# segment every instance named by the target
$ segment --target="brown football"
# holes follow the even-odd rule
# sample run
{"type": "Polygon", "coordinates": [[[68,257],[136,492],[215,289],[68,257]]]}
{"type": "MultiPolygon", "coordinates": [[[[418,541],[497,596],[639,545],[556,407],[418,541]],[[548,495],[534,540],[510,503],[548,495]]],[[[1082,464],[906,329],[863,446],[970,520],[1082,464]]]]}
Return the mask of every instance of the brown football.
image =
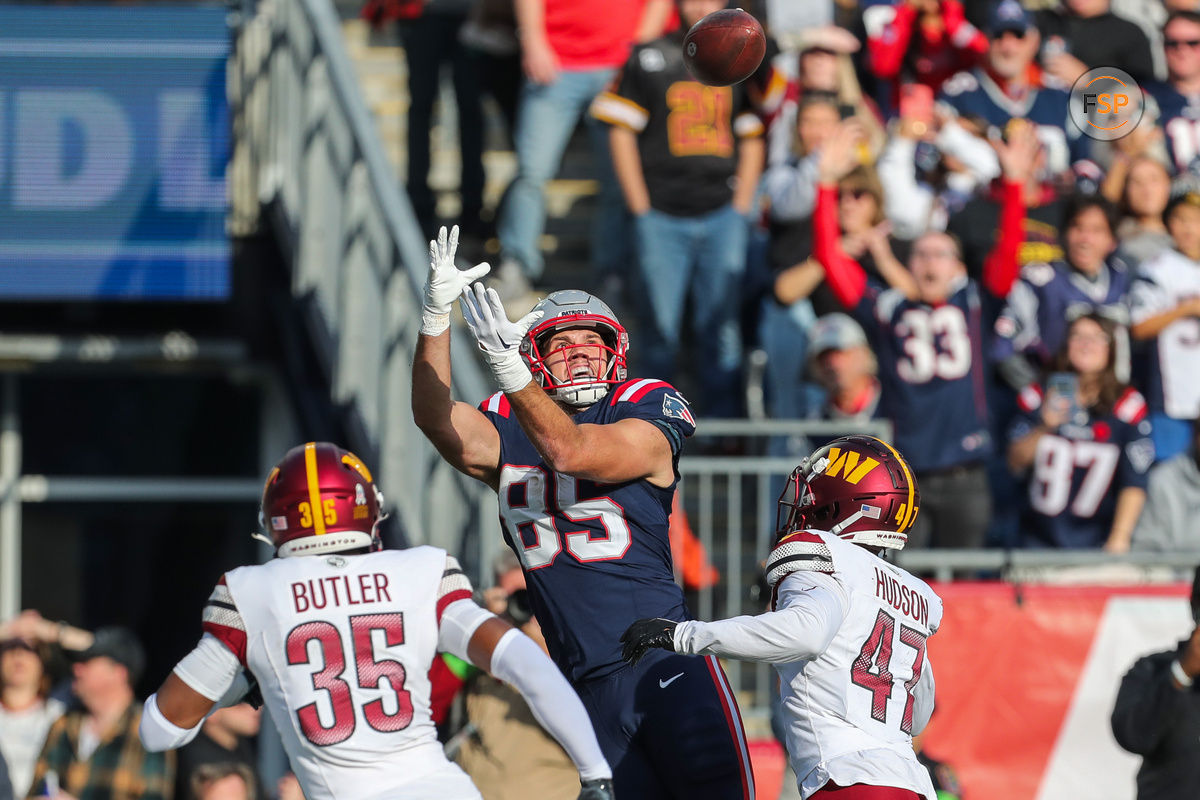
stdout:
{"type": "Polygon", "coordinates": [[[763,28],[753,16],[741,9],[724,9],[707,15],[695,24],[686,34],[683,45],[684,62],[692,76],[701,83],[713,86],[727,86],[741,82],[755,72],[765,55],[766,43],[763,28]]]}

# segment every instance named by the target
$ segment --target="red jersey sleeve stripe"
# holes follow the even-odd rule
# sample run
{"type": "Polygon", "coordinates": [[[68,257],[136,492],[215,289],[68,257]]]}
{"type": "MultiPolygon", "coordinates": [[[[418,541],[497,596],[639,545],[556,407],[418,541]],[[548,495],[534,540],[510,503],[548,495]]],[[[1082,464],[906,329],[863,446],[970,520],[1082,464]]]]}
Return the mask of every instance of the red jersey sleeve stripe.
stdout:
{"type": "Polygon", "coordinates": [[[665,388],[669,390],[673,388],[669,383],[662,381],[654,381],[649,384],[636,391],[630,399],[633,402],[639,402],[644,396],[650,392],[660,388],[665,388]]]}
{"type": "Polygon", "coordinates": [[[240,630],[216,623],[207,621],[202,623],[202,628],[205,632],[210,633],[215,637],[233,653],[244,667],[248,666],[246,659],[246,649],[247,641],[245,632],[240,630]]]}
{"type": "Polygon", "coordinates": [[[1130,424],[1136,424],[1142,421],[1147,416],[1147,407],[1144,399],[1138,391],[1132,388],[1128,388],[1116,404],[1115,413],[1118,418],[1130,424]]]}
{"type": "Polygon", "coordinates": [[[1018,407],[1023,411],[1027,413],[1034,411],[1041,406],[1042,400],[1042,391],[1039,385],[1031,384],[1021,390],[1018,394],[1018,407]]]}
{"type": "Polygon", "coordinates": [[[436,611],[437,622],[439,626],[445,609],[452,603],[462,599],[470,600],[473,594],[468,590],[463,589],[450,592],[440,597],[437,602],[436,611]]]}
{"type": "Polygon", "coordinates": [[[825,542],[816,534],[806,530],[799,530],[791,533],[781,538],[776,547],[785,543],[805,543],[816,544],[824,546],[825,542]]]}
{"type": "Polygon", "coordinates": [[[509,402],[503,392],[496,392],[485,400],[479,406],[480,411],[495,413],[506,418],[509,416],[510,410],[509,402]]]}

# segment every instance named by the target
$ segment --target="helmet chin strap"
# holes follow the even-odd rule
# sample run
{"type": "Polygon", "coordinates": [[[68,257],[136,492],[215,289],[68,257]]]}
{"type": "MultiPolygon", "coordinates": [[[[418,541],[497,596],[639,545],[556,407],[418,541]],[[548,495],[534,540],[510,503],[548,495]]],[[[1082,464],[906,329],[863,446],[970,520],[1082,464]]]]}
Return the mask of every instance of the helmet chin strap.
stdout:
{"type": "Polygon", "coordinates": [[[260,532],[255,531],[250,534],[251,538],[262,542],[274,548],[274,544],[271,539],[260,532]]]}

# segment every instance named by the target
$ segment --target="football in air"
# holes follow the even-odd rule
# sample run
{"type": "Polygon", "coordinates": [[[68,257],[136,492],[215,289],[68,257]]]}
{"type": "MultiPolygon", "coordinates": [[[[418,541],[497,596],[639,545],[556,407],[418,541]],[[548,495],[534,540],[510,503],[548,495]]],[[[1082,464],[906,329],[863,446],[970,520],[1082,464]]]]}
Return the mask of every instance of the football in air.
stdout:
{"type": "Polygon", "coordinates": [[[690,73],[697,81],[712,86],[729,86],[743,81],[755,72],[765,55],[766,41],[762,26],[752,15],[740,9],[723,9],[710,14],[698,21],[686,34],[683,45],[684,61],[690,73]]]}

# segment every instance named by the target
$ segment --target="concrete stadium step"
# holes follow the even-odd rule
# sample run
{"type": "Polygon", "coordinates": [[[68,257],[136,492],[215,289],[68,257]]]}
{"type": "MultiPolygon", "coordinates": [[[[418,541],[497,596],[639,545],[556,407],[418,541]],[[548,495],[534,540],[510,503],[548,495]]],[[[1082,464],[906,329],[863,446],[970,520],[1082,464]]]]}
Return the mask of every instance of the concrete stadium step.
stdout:
{"type": "MultiPolygon", "coordinates": [[[[396,170],[397,179],[404,183],[407,165],[406,148],[409,102],[407,65],[398,35],[393,25],[377,32],[359,17],[360,4],[337,0],[344,37],[367,103],[374,116],[385,152],[396,170]]],[[[546,256],[546,272],[543,279],[546,286],[582,285],[590,281],[589,234],[597,186],[591,175],[590,145],[582,126],[573,137],[564,156],[560,174],[546,186],[547,224],[541,244],[546,256]]],[[[447,80],[439,96],[431,136],[431,159],[430,184],[437,196],[439,217],[454,220],[462,206],[458,192],[460,168],[455,101],[447,80]]],[[[485,103],[485,213],[493,213],[516,170],[516,161],[497,109],[485,103]]],[[[493,258],[499,246],[494,238],[486,248],[493,258]]]]}

